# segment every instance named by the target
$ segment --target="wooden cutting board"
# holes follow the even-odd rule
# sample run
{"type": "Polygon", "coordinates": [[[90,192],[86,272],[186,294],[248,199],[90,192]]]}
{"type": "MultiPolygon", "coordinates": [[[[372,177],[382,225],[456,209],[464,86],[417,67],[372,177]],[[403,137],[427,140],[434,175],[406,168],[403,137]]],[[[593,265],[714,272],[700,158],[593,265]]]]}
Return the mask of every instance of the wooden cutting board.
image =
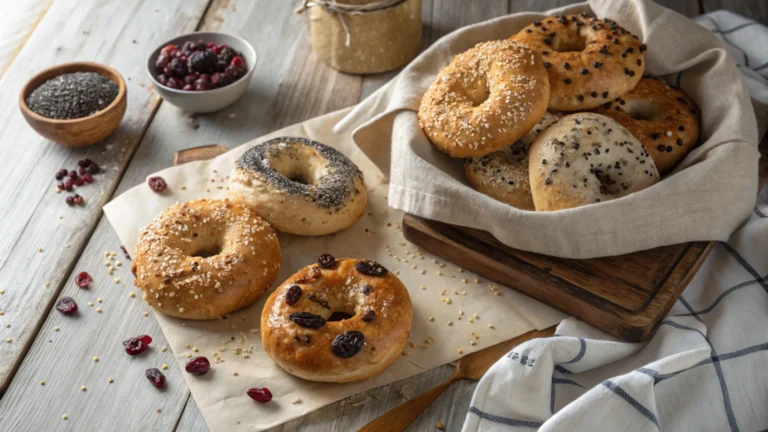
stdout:
{"type": "Polygon", "coordinates": [[[694,242],[669,246],[618,256],[582,260],[558,258],[514,249],[502,244],[489,233],[484,231],[437,222],[406,214],[401,227],[407,240],[428,251],[488,279],[505,285],[575,317],[623,340],[636,342],[648,339],[700,267],[713,247],[714,242],[694,242]]]}

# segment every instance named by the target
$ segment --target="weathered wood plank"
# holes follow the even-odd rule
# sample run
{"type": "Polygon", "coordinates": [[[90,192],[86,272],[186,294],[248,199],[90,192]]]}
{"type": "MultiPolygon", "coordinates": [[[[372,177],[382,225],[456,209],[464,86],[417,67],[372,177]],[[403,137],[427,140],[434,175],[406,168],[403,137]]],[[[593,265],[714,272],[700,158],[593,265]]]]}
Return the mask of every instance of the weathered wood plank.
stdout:
{"type": "Polygon", "coordinates": [[[2,2],[3,24],[0,28],[0,40],[2,43],[0,46],[0,77],[2,77],[35,28],[47,11],[54,0],[30,0],[23,2],[16,2],[9,0],[2,2]]]}
{"type": "MultiPolygon", "coordinates": [[[[81,314],[73,319],[53,312],[46,319],[41,331],[0,404],[0,430],[52,430],[65,427],[78,430],[105,429],[172,430],[180,418],[189,393],[170,350],[164,353],[159,350],[165,341],[153,316],[144,317],[142,313],[149,310],[134,289],[127,261],[118,253],[122,265],[113,276],[106,274],[104,250],[118,251],[119,241],[103,217],[73,270],[59,267],[55,272],[68,274],[61,294],[73,296],[80,304],[81,314]],[[142,333],[149,334],[157,340],[148,354],[134,358],[125,355],[120,341],[142,333]],[[166,392],[158,392],[148,384],[143,376],[144,369],[158,366],[168,363],[166,392]],[[87,270],[96,278],[90,291],[81,290],[71,283],[75,273],[87,270]],[[86,361],[97,354],[103,359],[93,367],[86,361]],[[106,376],[114,376],[115,384],[105,385],[106,376]],[[70,418],[65,424],[59,417],[66,412],[70,418]],[[51,384],[39,386],[39,379],[51,380],[51,384]],[[114,275],[121,278],[120,285],[111,281],[114,275]],[[85,384],[89,390],[80,394],[78,389],[85,384]],[[135,419],[135,424],[125,425],[126,419],[135,419]],[[133,290],[137,295],[134,299],[127,296],[133,290]],[[105,310],[100,314],[94,311],[97,306],[105,310]],[[55,334],[50,344],[46,336],[55,334]],[[93,307],[86,306],[88,301],[95,302],[93,307]]],[[[235,146],[279,127],[351,105],[358,101],[363,79],[330,71],[318,72],[323,65],[310,52],[298,18],[292,15],[292,2],[215,1],[208,9],[201,30],[217,30],[242,36],[253,43],[259,55],[254,78],[246,95],[234,106],[217,113],[192,117],[168,104],[161,105],[122,178],[116,194],[143,182],[147,175],[172,164],[174,152],[191,146],[219,143],[235,146]]],[[[156,38],[149,45],[158,45],[164,38],[156,38]]]]}
{"type": "Polygon", "coordinates": [[[5,389],[22,356],[26,352],[54,298],[61,288],[101,215],[101,207],[111,195],[121,174],[131,157],[159,102],[146,85],[145,65],[138,53],[149,53],[156,44],[177,34],[194,30],[207,4],[207,0],[164,2],[161,8],[148,0],[126,3],[104,3],[99,1],[59,0],[53,4],[3,78],[4,89],[19,89],[32,74],[54,64],[74,60],[91,60],[111,65],[125,76],[128,87],[128,107],[124,120],[116,132],[100,144],[84,149],[65,149],[38,136],[24,121],[17,107],[17,93],[9,90],[0,94],[0,152],[5,160],[14,162],[4,166],[3,186],[0,190],[0,221],[0,287],[6,293],[0,297],[0,321],[3,338],[12,338],[13,342],[0,345],[0,392],[5,389]],[[70,209],[64,202],[64,194],[55,193],[54,173],[63,167],[71,169],[85,156],[96,161],[104,168],[95,183],[78,189],[87,205],[70,209]]]}

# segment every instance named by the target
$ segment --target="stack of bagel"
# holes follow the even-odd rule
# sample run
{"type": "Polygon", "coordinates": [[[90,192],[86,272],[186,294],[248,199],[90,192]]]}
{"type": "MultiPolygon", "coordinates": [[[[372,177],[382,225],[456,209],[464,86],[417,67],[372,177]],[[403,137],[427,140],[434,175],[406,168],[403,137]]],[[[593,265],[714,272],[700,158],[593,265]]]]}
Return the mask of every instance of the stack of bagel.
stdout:
{"type": "Polygon", "coordinates": [[[646,46],[635,36],[614,21],[581,14],[552,17],[534,22],[506,40],[484,42],[456,56],[439,74],[423,96],[418,115],[420,127],[434,147],[452,157],[465,159],[465,173],[470,184],[482,193],[522,210],[554,211],[617,199],[655,184],[668,172],[699,142],[699,113],[695,103],[684,93],[655,78],[644,77],[646,46]]]}

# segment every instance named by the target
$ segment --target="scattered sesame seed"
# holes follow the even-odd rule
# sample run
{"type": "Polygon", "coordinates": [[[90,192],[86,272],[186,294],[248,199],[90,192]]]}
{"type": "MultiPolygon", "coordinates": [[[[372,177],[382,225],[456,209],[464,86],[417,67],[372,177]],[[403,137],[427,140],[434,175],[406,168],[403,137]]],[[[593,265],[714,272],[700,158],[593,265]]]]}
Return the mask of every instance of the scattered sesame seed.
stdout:
{"type": "Polygon", "coordinates": [[[11,338],[7,338],[6,341],[8,343],[12,343],[13,341],[13,339],[11,338]]]}
{"type": "Polygon", "coordinates": [[[67,420],[68,419],[68,415],[67,414],[63,414],[61,418],[64,420],[67,420]]]}
{"type": "Polygon", "coordinates": [[[91,307],[95,304],[91,301],[90,301],[86,304],[90,307],[91,307]]]}
{"type": "Polygon", "coordinates": [[[135,294],[134,292],[130,292],[129,295],[130,298],[135,298],[135,294]]]}
{"type": "Polygon", "coordinates": [[[120,284],[120,278],[114,278],[114,283],[118,284],[119,282],[120,284]]]}
{"type": "Polygon", "coordinates": [[[168,365],[166,364],[162,364],[161,368],[164,370],[167,370],[168,369],[168,365]]]}
{"type": "Polygon", "coordinates": [[[87,390],[86,386],[81,386],[80,390],[84,392],[85,391],[87,390]]]}
{"type": "Polygon", "coordinates": [[[162,351],[160,352],[165,352],[167,351],[167,347],[165,346],[163,346],[160,350],[162,351]]]}
{"type": "Polygon", "coordinates": [[[97,297],[97,302],[100,303],[102,303],[102,299],[100,296],[98,299],[97,297]]]}
{"type": "Polygon", "coordinates": [[[112,377],[109,377],[108,379],[108,383],[113,383],[114,381],[112,377]]]}
{"type": "Polygon", "coordinates": [[[42,379],[40,382],[40,385],[44,386],[45,384],[45,383],[42,379]]]}
{"type": "MultiPolygon", "coordinates": [[[[435,423],[436,428],[440,430],[444,430],[444,424],[440,421],[439,421],[435,423]]],[[[460,349],[459,351],[461,351],[460,349]]]]}
{"type": "Polygon", "coordinates": [[[292,403],[293,404],[298,404],[302,402],[302,401],[299,396],[297,396],[292,403]]]}
{"type": "Polygon", "coordinates": [[[99,357],[95,356],[92,358],[93,362],[99,362],[99,357]]]}
{"type": "Polygon", "coordinates": [[[148,312],[144,311],[146,312],[143,312],[143,316],[146,317],[148,317],[149,313],[148,315],[148,312]]]}
{"type": "Polygon", "coordinates": [[[96,312],[98,313],[102,313],[102,309],[100,308],[96,308],[96,312]]]}
{"type": "Polygon", "coordinates": [[[434,316],[430,316],[429,319],[430,322],[433,322],[435,320],[434,316]]]}

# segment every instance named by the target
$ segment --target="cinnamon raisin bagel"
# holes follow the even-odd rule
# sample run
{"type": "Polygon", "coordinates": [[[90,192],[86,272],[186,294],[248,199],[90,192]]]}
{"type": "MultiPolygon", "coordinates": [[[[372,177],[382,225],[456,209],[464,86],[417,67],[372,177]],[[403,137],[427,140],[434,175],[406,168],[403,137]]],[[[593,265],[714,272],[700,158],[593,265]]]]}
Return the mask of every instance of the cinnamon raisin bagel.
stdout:
{"type": "Polygon", "coordinates": [[[510,41],[493,41],[481,43],[465,52],[458,55],[439,73],[422,98],[418,113],[420,127],[434,146],[453,157],[472,157],[483,156],[515,142],[534,126],[544,113],[549,99],[549,80],[540,55],[535,51],[521,44],[510,41]]]}
{"type": "Polygon", "coordinates": [[[644,52],[646,48],[638,38],[610,19],[603,20],[581,14],[554,17],[535,22],[514,35],[510,39],[528,45],[541,53],[549,76],[550,88],[549,108],[553,110],[568,111],[578,111],[596,107],[631,90],[642,77],[645,66],[644,52]]]}
{"type": "Polygon", "coordinates": [[[261,316],[262,346],[276,364],[295,376],[312,381],[333,382],[346,382],[363,380],[379,374],[399,357],[407,341],[412,322],[412,304],[407,290],[396,276],[376,262],[356,259],[335,259],[327,254],[320,257],[317,264],[306,267],[287,279],[268,298],[261,316]]]}
{"type": "Polygon", "coordinates": [[[593,111],[612,118],[621,124],[641,142],[650,154],[661,174],[668,172],[699,142],[699,114],[696,104],[680,90],[671,87],[659,80],[650,78],[643,78],[634,89],[593,111]]]}
{"type": "Polygon", "coordinates": [[[529,149],[536,136],[559,119],[559,114],[547,111],[535,127],[527,133],[515,143],[498,151],[482,157],[468,159],[465,163],[465,175],[472,186],[478,191],[504,203],[525,210],[535,210],[530,188],[528,167],[529,163],[529,149]]]}
{"type": "Polygon", "coordinates": [[[230,176],[229,196],[234,200],[239,200],[253,209],[279,231],[300,235],[313,236],[329,234],[348,228],[362,216],[367,205],[367,192],[362,173],[355,164],[339,151],[318,142],[298,137],[278,137],[255,146],[245,152],[236,162],[230,176]]]}
{"type": "Polygon", "coordinates": [[[167,315],[187,319],[213,319],[250,305],[269,289],[279,273],[281,257],[277,236],[267,223],[247,207],[227,200],[199,199],[171,206],[155,218],[140,234],[131,268],[135,277],[135,286],[143,290],[145,299],[150,306],[167,315]]]}
{"type": "Polygon", "coordinates": [[[640,142],[615,120],[596,113],[578,113],[565,116],[537,136],[530,150],[529,175],[534,204],[537,211],[551,211],[571,208],[622,197],[651,186],[660,179],[653,160],[640,142]]]}

